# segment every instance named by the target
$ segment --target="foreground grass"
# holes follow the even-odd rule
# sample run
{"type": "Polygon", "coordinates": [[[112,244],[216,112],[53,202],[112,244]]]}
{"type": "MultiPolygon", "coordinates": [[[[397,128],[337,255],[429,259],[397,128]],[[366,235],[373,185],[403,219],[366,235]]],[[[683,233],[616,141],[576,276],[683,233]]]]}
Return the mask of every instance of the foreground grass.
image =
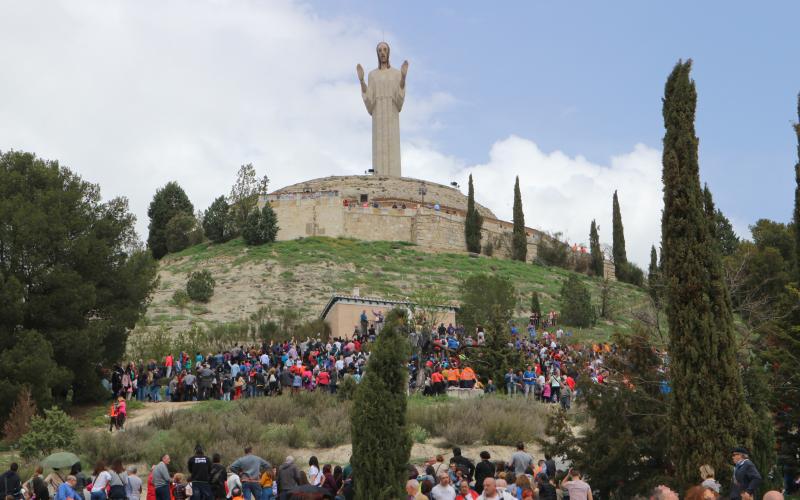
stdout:
{"type": "MultiPolygon", "coordinates": [[[[274,463],[281,463],[290,449],[306,448],[321,449],[350,444],[351,436],[350,417],[351,403],[323,393],[302,393],[295,396],[250,399],[236,402],[211,401],[201,403],[190,409],[156,415],[149,424],[113,434],[88,430],[80,432],[77,452],[91,463],[99,459],[108,461],[120,457],[124,463],[156,463],[164,453],[170,453],[174,463],[181,467],[191,455],[196,444],[201,443],[208,452],[218,452],[226,459],[239,456],[244,445],[252,445],[255,453],[274,463]]],[[[519,441],[531,442],[543,434],[549,407],[529,401],[496,397],[464,400],[415,397],[409,398],[407,416],[410,433],[415,442],[437,439],[450,446],[464,446],[476,444],[513,445],[519,441]]]]}
{"type": "MultiPolygon", "coordinates": [[[[369,242],[340,238],[313,237],[248,248],[240,238],[220,245],[204,243],[167,257],[161,261],[162,269],[178,275],[206,267],[228,282],[237,280],[237,270],[246,265],[255,265],[279,269],[275,274],[262,276],[264,289],[297,290],[294,307],[314,317],[332,292],[348,292],[358,286],[363,296],[378,296],[403,300],[422,287],[436,287],[444,296],[458,299],[462,282],[473,274],[484,273],[505,277],[514,283],[518,296],[517,316],[520,324],[526,323],[532,291],[538,291],[543,311],[559,310],[558,298],[562,284],[573,272],[562,269],[502,259],[470,256],[463,254],[425,253],[413,244],[402,242],[369,242]]],[[[612,284],[611,295],[613,321],[601,321],[595,327],[574,332],[587,340],[605,339],[615,330],[627,331],[634,320],[633,313],[648,302],[645,292],[631,285],[617,282],[612,284]]],[[[203,315],[184,310],[180,315],[168,314],[168,304],[154,304],[148,321],[166,325],[181,320],[203,322],[203,315]]],[[[577,274],[588,286],[596,304],[600,301],[600,280],[577,274]]]]}

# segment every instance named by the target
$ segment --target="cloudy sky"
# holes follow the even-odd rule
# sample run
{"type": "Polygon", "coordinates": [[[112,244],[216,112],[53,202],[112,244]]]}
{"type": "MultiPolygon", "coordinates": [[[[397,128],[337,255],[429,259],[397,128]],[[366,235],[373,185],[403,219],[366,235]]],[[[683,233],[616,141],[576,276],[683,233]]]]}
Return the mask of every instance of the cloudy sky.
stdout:
{"type": "Polygon", "coordinates": [[[214,197],[227,193],[240,164],[251,162],[272,179],[271,188],[319,176],[363,173],[370,165],[370,122],[360,98],[354,67],[360,61],[368,70],[375,66],[374,44],[384,38],[391,44],[393,64],[410,60],[408,95],[401,119],[404,175],[446,183],[457,180],[465,190],[467,174],[474,174],[478,199],[502,217],[510,218],[514,175],[520,175],[527,225],[550,231],[563,231],[571,241],[586,242],[591,218],[597,218],[603,242],[610,242],[611,193],[618,189],[631,259],[646,265],[650,244],[658,244],[661,205],[660,150],[662,136],[661,99],[665,79],[677,59],[692,57],[699,95],[697,127],[701,143],[701,175],[740,234],[758,218],[790,219],[796,144],[789,124],[797,119],[796,97],[800,87],[800,69],[796,28],[800,4],[790,0],[755,6],[749,2],[594,2],[408,2],[204,0],[137,1],[91,0],[5,0],[0,7],[0,150],[27,150],[61,162],[101,186],[104,197],[128,196],[141,235],[146,236],[146,208],[156,188],[174,179],[183,186],[198,209],[205,209],[214,197]]]}

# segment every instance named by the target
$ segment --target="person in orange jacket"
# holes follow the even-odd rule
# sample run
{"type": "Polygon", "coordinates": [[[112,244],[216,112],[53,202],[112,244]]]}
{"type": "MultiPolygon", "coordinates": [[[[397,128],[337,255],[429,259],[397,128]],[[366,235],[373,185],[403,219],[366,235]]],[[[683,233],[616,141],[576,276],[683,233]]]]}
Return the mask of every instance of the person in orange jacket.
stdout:
{"type": "Polygon", "coordinates": [[[460,377],[460,387],[472,389],[475,385],[475,380],[476,378],[474,370],[471,367],[467,366],[462,369],[460,377]]]}
{"type": "Polygon", "coordinates": [[[448,386],[451,387],[458,387],[459,385],[460,373],[458,368],[454,367],[448,370],[447,376],[448,386]]]}

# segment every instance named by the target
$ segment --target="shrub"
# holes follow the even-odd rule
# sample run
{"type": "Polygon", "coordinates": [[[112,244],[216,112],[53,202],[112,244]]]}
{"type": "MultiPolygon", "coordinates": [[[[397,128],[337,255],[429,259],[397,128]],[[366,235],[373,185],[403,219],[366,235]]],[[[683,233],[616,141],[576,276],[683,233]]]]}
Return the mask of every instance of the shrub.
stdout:
{"type": "Polygon", "coordinates": [[[36,415],[36,405],[31,396],[31,392],[29,386],[23,386],[20,390],[15,404],[12,409],[8,419],[3,426],[3,431],[4,439],[10,443],[15,443],[25,434],[29,431],[32,418],[36,415]]]}
{"type": "Polygon", "coordinates": [[[180,289],[175,291],[172,297],[172,301],[175,306],[181,309],[183,309],[188,303],[191,300],[186,290],[180,289]]]}
{"type": "Polygon", "coordinates": [[[558,232],[540,240],[537,247],[537,260],[544,265],[552,266],[556,266],[564,268],[568,267],[569,261],[569,249],[568,245],[561,241],[562,233],[558,232]]]}
{"type": "Polygon", "coordinates": [[[63,449],[72,446],[75,441],[75,422],[58,407],[54,407],[44,411],[45,416],[34,416],[31,421],[29,430],[19,441],[21,455],[28,459],[47,454],[56,449],[63,449]]]}
{"type": "Polygon", "coordinates": [[[410,424],[409,427],[409,434],[413,442],[420,443],[424,443],[428,439],[429,435],[428,430],[416,424],[410,424]]]}
{"type": "Polygon", "coordinates": [[[337,390],[337,398],[342,401],[351,401],[354,395],[358,384],[352,377],[347,377],[341,381],[338,385],[337,390]]]}
{"type": "Polygon", "coordinates": [[[202,225],[205,235],[208,239],[215,243],[223,243],[235,237],[237,233],[234,219],[230,212],[230,207],[224,196],[220,196],[215,200],[203,214],[202,225]]]}
{"type": "Polygon", "coordinates": [[[200,302],[208,302],[213,295],[215,286],[215,281],[208,270],[202,270],[200,271],[192,272],[190,275],[186,285],[186,291],[188,295],[192,300],[200,302]]]}
{"type": "Polygon", "coordinates": [[[626,262],[619,267],[616,278],[620,281],[641,287],[644,283],[644,271],[632,262],[626,262]]]}
{"type": "Polygon", "coordinates": [[[242,236],[247,245],[259,245],[274,242],[278,233],[277,216],[267,202],[261,210],[255,210],[249,213],[242,229],[242,236]]]}

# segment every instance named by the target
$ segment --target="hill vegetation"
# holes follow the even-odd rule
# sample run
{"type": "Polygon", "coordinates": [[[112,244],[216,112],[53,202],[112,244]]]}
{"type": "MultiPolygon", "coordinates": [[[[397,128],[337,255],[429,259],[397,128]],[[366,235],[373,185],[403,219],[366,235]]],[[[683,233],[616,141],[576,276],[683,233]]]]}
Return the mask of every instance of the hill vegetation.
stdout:
{"type": "MultiPolygon", "coordinates": [[[[537,292],[543,313],[560,309],[558,300],[562,284],[572,275],[587,285],[594,304],[599,305],[603,285],[601,280],[558,268],[514,261],[457,254],[425,253],[412,244],[401,242],[369,242],[321,237],[315,237],[251,247],[238,238],[221,244],[203,243],[162,258],[159,267],[160,282],[144,320],[137,326],[137,330],[167,329],[173,332],[187,331],[194,326],[210,326],[243,320],[260,310],[293,310],[303,319],[316,318],[333,293],[351,294],[356,287],[362,296],[376,296],[393,299],[406,299],[422,288],[434,289],[442,296],[458,300],[464,280],[471,275],[482,273],[508,278],[514,284],[517,295],[515,314],[522,326],[529,313],[531,292],[537,292]],[[185,287],[189,274],[199,270],[209,270],[216,283],[215,293],[207,304],[173,299],[174,294],[185,287]]],[[[581,332],[590,338],[605,338],[614,330],[628,331],[636,312],[648,304],[649,298],[643,289],[614,281],[610,286],[612,317],[581,332]]]]}

